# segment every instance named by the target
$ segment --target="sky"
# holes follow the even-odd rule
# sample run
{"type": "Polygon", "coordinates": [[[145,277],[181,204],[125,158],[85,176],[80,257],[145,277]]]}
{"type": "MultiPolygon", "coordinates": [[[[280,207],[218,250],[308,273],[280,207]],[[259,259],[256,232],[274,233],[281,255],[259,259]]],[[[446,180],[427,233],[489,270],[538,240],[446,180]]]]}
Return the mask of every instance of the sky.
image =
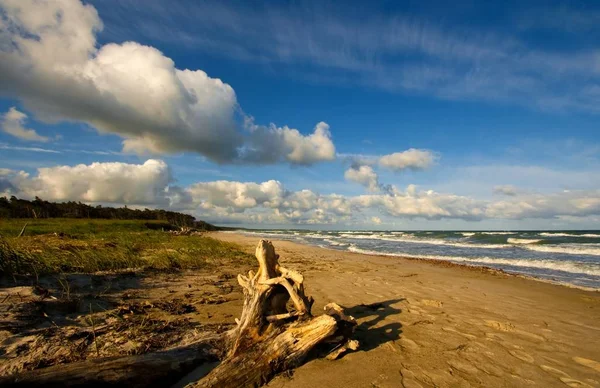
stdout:
{"type": "Polygon", "coordinates": [[[591,1],[403,1],[343,2],[312,1],[220,1],[0,0],[0,195],[138,208],[161,208],[184,212],[220,225],[271,228],[436,230],[533,229],[600,229],[600,3],[591,1]]]}

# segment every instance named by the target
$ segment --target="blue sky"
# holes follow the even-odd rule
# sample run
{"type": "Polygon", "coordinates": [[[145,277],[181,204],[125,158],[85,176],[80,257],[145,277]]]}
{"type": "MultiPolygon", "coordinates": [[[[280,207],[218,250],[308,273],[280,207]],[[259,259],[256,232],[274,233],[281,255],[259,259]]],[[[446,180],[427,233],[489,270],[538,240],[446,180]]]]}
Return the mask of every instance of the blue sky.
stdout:
{"type": "Polygon", "coordinates": [[[588,2],[392,2],[304,2],[88,1],[65,1],[36,6],[30,1],[0,0],[0,111],[4,115],[0,135],[0,191],[7,195],[182,210],[216,223],[276,227],[419,229],[494,229],[599,228],[600,204],[600,5],[588,2]]]}

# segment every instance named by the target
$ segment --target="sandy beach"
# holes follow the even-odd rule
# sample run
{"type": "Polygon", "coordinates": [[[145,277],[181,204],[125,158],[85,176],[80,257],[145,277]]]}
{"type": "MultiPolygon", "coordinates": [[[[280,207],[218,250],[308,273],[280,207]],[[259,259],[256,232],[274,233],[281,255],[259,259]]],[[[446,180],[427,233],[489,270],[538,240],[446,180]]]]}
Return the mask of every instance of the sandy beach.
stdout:
{"type": "MultiPolygon", "coordinates": [[[[310,361],[289,375],[276,377],[268,387],[463,387],[474,386],[497,387],[540,386],[600,387],[600,293],[537,281],[496,271],[444,263],[358,254],[331,250],[284,241],[273,241],[284,265],[301,271],[306,279],[307,293],[315,298],[313,313],[317,314],[327,302],[337,302],[359,321],[356,336],[361,344],[361,349],[335,361],[320,359],[310,361]]],[[[254,250],[258,239],[239,234],[218,232],[210,235],[215,238],[237,243],[250,252],[254,250]]]]}

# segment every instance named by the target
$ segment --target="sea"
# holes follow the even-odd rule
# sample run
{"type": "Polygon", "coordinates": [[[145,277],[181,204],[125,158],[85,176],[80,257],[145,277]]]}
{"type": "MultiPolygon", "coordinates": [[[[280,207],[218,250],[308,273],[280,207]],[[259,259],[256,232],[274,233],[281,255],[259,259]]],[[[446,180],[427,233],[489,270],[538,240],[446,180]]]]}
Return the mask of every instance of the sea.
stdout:
{"type": "Polygon", "coordinates": [[[498,269],[511,273],[525,275],[548,281],[586,288],[600,289],[600,231],[407,231],[351,231],[267,230],[238,230],[237,233],[264,238],[287,240],[337,250],[389,256],[392,261],[394,257],[401,257],[448,261],[465,265],[482,266],[498,269]]]}

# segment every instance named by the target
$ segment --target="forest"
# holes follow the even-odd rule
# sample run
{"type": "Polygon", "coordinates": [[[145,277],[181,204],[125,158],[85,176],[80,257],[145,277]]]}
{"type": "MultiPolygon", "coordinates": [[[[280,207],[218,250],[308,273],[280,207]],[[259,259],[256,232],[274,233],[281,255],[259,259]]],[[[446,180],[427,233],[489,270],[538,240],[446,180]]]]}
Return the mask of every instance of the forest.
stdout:
{"type": "Polygon", "coordinates": [[[20,199],[14,196],[9,197],[0,197],[0,218],[31,218],[36,219],[59,218],[92,219],[140,220],[155,220],[164,221],[172,225],[179,227],[185,226],[189,227],[193,227],[205,230],[216,230],[216,227],[203,221],[196,220],[192,215],[159,209],[131,209],[125,206],[120,208],[108,207],[100,205],[93,206],[78,202],[73,201],[65,202],[51,202],[43,200],[37,197],[33,200],[20,199]]]}

